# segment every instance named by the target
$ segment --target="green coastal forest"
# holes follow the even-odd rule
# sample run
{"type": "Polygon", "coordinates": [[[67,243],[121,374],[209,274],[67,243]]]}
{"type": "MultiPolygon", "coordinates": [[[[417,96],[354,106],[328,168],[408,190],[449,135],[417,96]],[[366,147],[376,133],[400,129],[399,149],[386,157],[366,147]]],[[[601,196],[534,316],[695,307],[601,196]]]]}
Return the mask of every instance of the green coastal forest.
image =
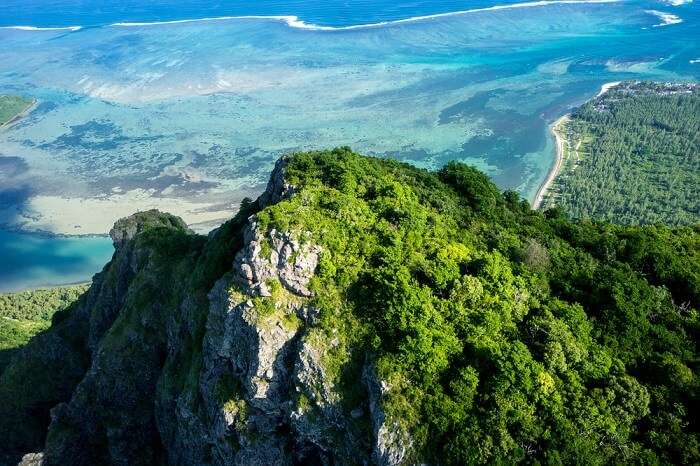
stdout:
{"type": "Polygon", "coordinates": [[[626,82],[611,89],[600,97],[590,101],[574,111],[567,126],[567,139],[570,147],[577,147],[578,159],[567,161],[545,199],[544,206],[557,205],[574,218],[593,218],[621,224],[649,224],[659,222],[672,225],[692,225],[700,220],[700,86],[693,84],[626,82]]]}
{"type": "MultiPolygon", "coordinates": [[[[156,458],[176,448],[167,419],[174,411],[167,403],[175,398],[191,424],[198,418],[204,384],[200,371],[212,364],[203,348],[206,333],[216,328],[207,296],[219,277],[227,277],[244,240],[244,227],[252,215],[262,233],[291,232],[322,251],[302,309],[316,309],[313,320],[285,311],[295,299],[279,281],[267,280],[271,294],[248,298],[234,283],[228,298],[248,300],[257,325],[282,312],[280,327],[296,334],[301,347],[320,347],[323,384],[311,391],[290,385],[288,404],[313,424],[325,451],[337,464],[354,464],[368,458],[373,430],[368,411],[355,408],[368,405],[364,373],[373,367],[385,387],[381,400],[385,420],[405,436],[403,464],[696,464],[700,463],[699,386],[700,227],[628,226],[589,220],[570,220],[558,209],[535,211],[513,191],[502,193],[483,172],[453,161],[435,173],[394,161],[361,156],[344,147],[335,150],[294,154],[285,160],[284,185],[294,186],[292,195],[270,204],[245,200],[238,215],[207,238],[187,231],[182,224],[157,212],[139,213],[135,236],[97,278],[99,285],[78,301],[78,307],[64,310],[40,339],[30,342],[0,376],[0,435],[19,452],[42,450],[49,407],[68,400],[83,361],[96,358],[77,407],[62,410],[85,419],[52,423],[45,451],[58,455],[77,445],[106,462],[138,452],[139,458],[156,458]],[[54,344],[71,364],[71,381],[61,381],[56,362],[38,348],[54,344]],[[103,334],[88,333],[81,319],[90,318],[90,328],[107,329],[101,308],[89,303],[107,303],[115,323],[103,334]],[[331,399],[334,407],[333,424],[323,424],[331,399]],[[130,397],[105,399],[98,394],[127,392],[130,397]],[[39,394],[22,391],[29,384],[43,387],[39,394]],[[130,449],[112,448],[113,435],[118,441],[130,449]],[[347,453],[348,438],[358,446],[347,453]]],[[[214,403],[235,420],[222,441],[234,449],[269,438],[253,422],[262,413],[244,394],[242,376],[234,370],[223,374],[214,403]]],[[[298,425],[281,416],[278,431],[299,438],[298,425]]],[[[259,260],[269,257],[275,244],[267,241],[259,248],[259,260]]]]}
{"type": "Polygon", "coordinates": [[[88,284],[76,285],[46,289],[30,290],[14,293],[0,293],[0,374],[12,356],[16,353],[18,348],[26,344],[33,336],[49,327],[54,314],[67,308],[83,293],[89,288],[88,284]]]}
{"type": "Polygon", "coordinates": [[[17,115],[25,110],[32,104],[32,100],[18,96],[10,95],[0,95],[0,127],[11,120],[17,115]]]}

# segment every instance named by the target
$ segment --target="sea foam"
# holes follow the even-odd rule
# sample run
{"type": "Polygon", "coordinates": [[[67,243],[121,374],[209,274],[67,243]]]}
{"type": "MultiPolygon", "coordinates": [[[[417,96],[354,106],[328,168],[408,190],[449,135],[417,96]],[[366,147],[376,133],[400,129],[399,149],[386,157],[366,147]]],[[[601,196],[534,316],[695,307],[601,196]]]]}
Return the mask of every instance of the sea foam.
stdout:
{"type": "Polygon", "coordinates": [[[680,6],[685,4],[689,4],[693,2],[693,0],[661,0],[662,2],[663,3],[672,6],[680,6]]]}
{"type": "Polygon", "coordinates": [[[658,17],[662,22],[652,26],[654,27],[661,27],[676,24],[682,23],[684,21],[676,15],[656,10],[644,10],[648,13],[658,17]]]}
{"type": "Polygon", "coordinates": [[[571,4],[599,4],[616,3],[623,0],[540,0],[535,1],[464,10],[413,17],[403,19],[373,23],[336,27],[311,24],[305,22],[298,17],[293,15],[267,16],[254,15],[240,16],[226,16],[154,22],[119,22],[109,25],[117,27],[138,27],[201,22],[237,20],[267,20],[284,22],[290,27],[318,31],[343,31],[376,28],[430,20],[447,17],[483,12],[523,8],[544,7],[552,5],[571,4]]]}
{"type": "Polygon", "coordinates": [[[53,27],[45,27],[23,26],[4,26],[0,27],[0,29],[11,29],[27,31],[36,31],[40,32],[49,31],[69,31],[74,32],[82,29],[82,26],[53,27]]]}

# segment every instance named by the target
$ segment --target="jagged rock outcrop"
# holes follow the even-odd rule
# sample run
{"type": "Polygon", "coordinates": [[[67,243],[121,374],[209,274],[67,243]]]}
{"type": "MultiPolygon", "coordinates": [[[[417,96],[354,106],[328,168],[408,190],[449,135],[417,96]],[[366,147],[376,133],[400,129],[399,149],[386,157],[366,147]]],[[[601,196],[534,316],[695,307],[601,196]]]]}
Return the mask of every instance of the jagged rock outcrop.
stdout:
{"type": "Polygon", "coordinates": [[[244,232],[245,247],[239,252],[234,263],[234,281],[247,294],[254,296],[271,296],[270,281],[277,281],[292,294],[304,297],[310,297],[311,293],[308,288],[308,284],[317,266],[320,252],[320,248],[307,242],[303,243],[293,238],[291,234],[277,231],[273,228],[266,237],[259,229],[255,220],[251,219],[244,232]],[[269,257],[265,257],[262,246],[269,243],[269,257]]]}
{"type": "Polygon", "coordinates": [[[391,388],[389,384],[378,379],[375,368],[371,365],[366,365],[363,372],[363,381],[368,390],[370,411],[374,438],[373,451],[373,459],[377,465],[385,466],[403,464],[412,448],[412,440],[409,434],[403,430],[397,421],[388,419],[382,407],[382,397],[386,396],[391,388]]]}
{"type": "MultiPolygon", "coordinates": [[[[327,365],[330,351],[349,360],[349,349],[342,346],[336,335],[316,329],[320,311],[313,306],[311,282],[323,251],[308,232],[262,229],[255,212],[294,194],[294,189],[285,179],[286,159],[278,161],[265,192],[254,205],[205,239],[192,233],[180,219],[153,210],[119,220],[110,232],[116,249],[114,257],[76,307],[33,345],[50,344],[52,354],[43,354],[35,348],[26,350],[46,366],[54,361],[71,374],[55,394],[41,399],[52,416],[44,445],[35,428],[31,441],[15,442],[17,452],[43,451],[23,457],[23,465],[168,464],[192,465],[329,464],[401,464],[406,456],[406,437],[395,434],[382,412],[376,377],[358,375],[354,386],[367,401],[348,407],[343,402],[343,394],[327,365]]],[[[13,412],[19,422],[30,414],[13,412]]],[[[364,373],[371,373],[371,361],[367,361],[364,373]]]]}
{"type": "Polygon", "coordinates": [[[23,456],[18,466],[41,466],[43,459],[43,453],[30,453],[23,456]]]}
{"type": "Polygon", "coordinates": [[[258,199],[258,203],[261,208],[278,202],[291,196],[294,192],[294,187],[287,182],[285,172],[288,162],[288,156],[283,156],[277,161],[271,174],[265,191],[260,196],[258,199]]]}

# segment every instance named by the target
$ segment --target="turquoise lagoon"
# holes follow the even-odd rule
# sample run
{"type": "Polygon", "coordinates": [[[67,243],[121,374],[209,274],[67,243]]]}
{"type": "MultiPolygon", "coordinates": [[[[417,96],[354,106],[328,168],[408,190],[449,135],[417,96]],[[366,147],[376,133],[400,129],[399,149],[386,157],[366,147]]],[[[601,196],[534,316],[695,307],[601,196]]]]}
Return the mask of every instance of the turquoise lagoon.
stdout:
{"type": "MultiPolygon", "coordinates": [[[[700,74],[700,13],[693,3],[675,5],[654,1],[587,2],[557,1],[519,4],[475,2],[341,2],[263,2],[213,6],[191,0],[178,7],[161,1],[142,8],[125,8],[123,3],[101,1],[97,13],[81,10],[80,2],[53,2],[0,12],[4,26],[32,26],[36,28],[0,28],[0,92],[36,96],[40,104],[27,118],[0,134],[0,223],[17,228],[81,234],[105,233],[113,220],[132,211],[154,207],[174,212],[203,232],[233,213],[242,198],[259,194],[277,157],[292,151],[348,145],[364,153],[397,159],[434,169],[451,160],[460,160],[485,170],[503,188],[512,188],[531,199],[553,162],[553,145],[547,126],[565,111],[595,95],[605,82],[632,79],[697,80],[700,74]]],[[[0,276],[22,277],[21,260],[0,265],[0,276]]],[[[77,261],[87,263],[96,253],[86,246],[77,261]]],[[[11,253],[12,243],[0,238],[0,255],[11,253]]],[[[58,268],[52,283],[66,281],[58,268]]]]}
{"type": "Polygon", "coordinates": [[[49,237],[38,234],[20,233],[0,230],[0,252],[2,256],[0,267],[0,292],[15,291],[31,288],[49,287],[58,284],[78,283],[86,281],[110,259],[113,252],[113,247],[110,239],[105,237],[49,237]]]}

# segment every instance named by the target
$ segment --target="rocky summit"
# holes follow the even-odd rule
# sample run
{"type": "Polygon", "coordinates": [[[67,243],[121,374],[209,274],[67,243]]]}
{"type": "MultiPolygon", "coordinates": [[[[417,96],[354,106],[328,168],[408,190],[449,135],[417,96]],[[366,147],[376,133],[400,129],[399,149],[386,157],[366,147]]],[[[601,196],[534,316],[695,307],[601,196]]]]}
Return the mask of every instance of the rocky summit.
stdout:
{"type": "Polygon", "coordinates": [[[567,220],[559,211],[535,212],[513,192],[502,193],[479,171],[454,162],[435,174],[392,161],[363,157],[345,148],[284,157],[277,163],[265,192],[255,201],[244,200],[236,217],[204,237],[191,232],[180,218],[156,211],[141,212],[117,222],[110,233],[116,249],[111,261],[94,278],[90,289],[71,307],[56,314],[49,329],[32,339],[0,374],[0,433],[4,463],[28,465],[111,465],[458,464],[504,462],[561,462],[690,461],[699,459],[697,430],[689,416],[697,401],[697,365],[698,231],[692,228],[630,227],[567,220]]]}

